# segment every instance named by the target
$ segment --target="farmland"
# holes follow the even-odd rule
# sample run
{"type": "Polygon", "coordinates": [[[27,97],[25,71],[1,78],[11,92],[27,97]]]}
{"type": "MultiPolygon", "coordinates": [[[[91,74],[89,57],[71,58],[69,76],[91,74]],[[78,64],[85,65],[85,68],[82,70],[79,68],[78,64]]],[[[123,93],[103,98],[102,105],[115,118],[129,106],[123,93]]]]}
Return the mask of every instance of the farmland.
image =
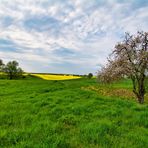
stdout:
{"type": "Polygon", "coordinates": [[[0,101],[0,148],[148,148],[148,0],[62,0],[1,0],[0,3],[0,101]]]}
{"type": "Polygon", "coordinates": [[[77,79],[82,78],[80,76],[66,75],[60,75],[46,74],[32,74],[30,75],[34,76],[47,80],[66,80],[73,79],[77,79]]]}
{"type": "MultiPolygon", "coordinates": [[[[135,101],[135,98],[132,93],[132,85],[130,80],[124,80],[108,85],[98,84],[95,79],[87,79],[85,78],[69,80],[63,80],[59,81],[55,80],[51,81],[32,76],[27,76],[26,79],[20,80],[0,80],[0,147],[47,147],[56,148],[77,147],[84,148],[125,147],[143,148],[148,147],[148,143],[147,139],[148,135],[148,96],[146,93],[146,101],[142,106],[135,101]]],[[[146,89],[148,90],[148,85],[146,89]]]]}

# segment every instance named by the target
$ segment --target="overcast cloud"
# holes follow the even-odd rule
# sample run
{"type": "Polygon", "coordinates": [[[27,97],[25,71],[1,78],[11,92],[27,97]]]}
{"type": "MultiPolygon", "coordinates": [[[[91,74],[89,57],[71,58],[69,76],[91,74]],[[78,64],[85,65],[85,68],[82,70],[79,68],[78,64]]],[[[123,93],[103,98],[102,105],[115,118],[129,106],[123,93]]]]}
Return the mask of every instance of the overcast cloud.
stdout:
{"type": "Polygon", "coordinates": [[[135,33],[139,30],[148,31],[148,0],[74,0],[0,0],[0,59],[3,59],[5,63],[10,60],[16,60],[20,62],[20,66],[26,71],[31,72],[40,72],[63,73],[67,73],[84,74],[90,72],[94,73],[99,69],[99,65],[102,65],[106,63],[106,58],[111,52],[116,42],[121,41],[123,38],[125,32],[135,33]]]}

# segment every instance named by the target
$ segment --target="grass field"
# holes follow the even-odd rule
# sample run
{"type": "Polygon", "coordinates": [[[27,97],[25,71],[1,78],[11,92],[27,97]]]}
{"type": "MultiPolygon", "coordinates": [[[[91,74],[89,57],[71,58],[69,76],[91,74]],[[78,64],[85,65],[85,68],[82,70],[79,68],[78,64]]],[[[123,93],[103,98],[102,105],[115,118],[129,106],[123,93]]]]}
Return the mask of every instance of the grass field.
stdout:
{"type": "Polygon", "coordinates": [[[130,81],[126,80],[106,86],[107,85],[97,84],[95,79],[87,80],[89,79],[80,79],[60,81],[48,81],[33,77],[29,77],[23,80],[0,80],[0,147],[4,148],[7,147],[16,147],[20,148],[24,147],[29,148],[33,147],[38,148],[42,147],[45,148],[108,148],[112,147],[119,148],[148,148],[148,111],[147,94],[146,97],[146,103],[142,105],[138,104],[131,92],[132,87],[130,81]]]}

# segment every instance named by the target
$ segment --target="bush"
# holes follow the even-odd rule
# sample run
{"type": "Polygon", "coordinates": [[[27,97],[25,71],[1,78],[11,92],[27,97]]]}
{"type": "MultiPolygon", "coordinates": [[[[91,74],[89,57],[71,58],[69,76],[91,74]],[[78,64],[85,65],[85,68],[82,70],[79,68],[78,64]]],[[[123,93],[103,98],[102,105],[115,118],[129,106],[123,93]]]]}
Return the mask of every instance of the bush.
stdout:
{"type": "Polygon", "coordinates": [[[89,72],[88,77],[90,80],[93,76],[93,74],[91,73],[90,74],[89,72]]]}

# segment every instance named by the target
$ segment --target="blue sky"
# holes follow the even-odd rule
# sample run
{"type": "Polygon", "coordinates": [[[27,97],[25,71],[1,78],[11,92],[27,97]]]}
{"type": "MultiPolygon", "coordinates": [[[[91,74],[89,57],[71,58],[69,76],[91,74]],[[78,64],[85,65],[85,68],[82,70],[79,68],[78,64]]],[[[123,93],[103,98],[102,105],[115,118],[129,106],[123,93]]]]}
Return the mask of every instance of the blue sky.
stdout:
{"type": "Polygon", "coordinates": [[[106,59],[113,49],[115,44],[119,41],[123,40],[124,33],[127,32],[135,33],[139,30],[148,31],[148,0],[0,0],[0,59],[3,59],[5,63],[10,60],[15,60],[19,61],[20,65],[25,71],[32,72],[70,73],[85,74],[91,72],[95,73],[99,69],[99,65],[103,65],[106,63],[106,59]]]}

